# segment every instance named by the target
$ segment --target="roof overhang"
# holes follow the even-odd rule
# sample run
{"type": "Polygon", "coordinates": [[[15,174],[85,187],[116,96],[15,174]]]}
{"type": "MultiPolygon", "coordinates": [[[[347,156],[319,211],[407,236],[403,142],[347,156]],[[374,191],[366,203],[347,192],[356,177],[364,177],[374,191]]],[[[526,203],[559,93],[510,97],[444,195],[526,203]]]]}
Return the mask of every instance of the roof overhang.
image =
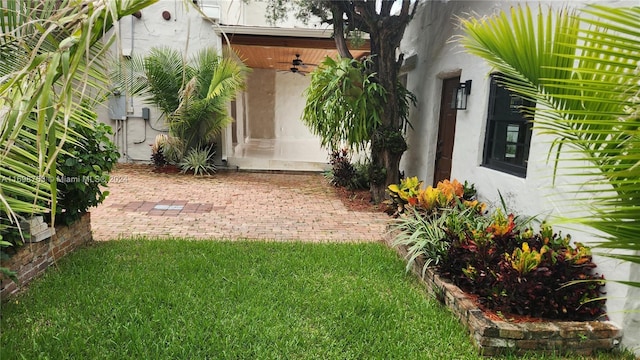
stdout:
{"type": "MultiPolygon", "coordinates": [[[[299,70],[307,71],[311,70],[328,56],[334,58],[338,56],[331,29],[285,28],[246,26],[215,25],[214,27],[225,43],[229,43],[234,50],[247,66],[254,68],[270,69],[288,71],[292,66],[292,62],[298,55],[306,65],[299,70]]],[[[350,49],[355,59],[370,53],[368,41],[364,47],[350,49]]]]}

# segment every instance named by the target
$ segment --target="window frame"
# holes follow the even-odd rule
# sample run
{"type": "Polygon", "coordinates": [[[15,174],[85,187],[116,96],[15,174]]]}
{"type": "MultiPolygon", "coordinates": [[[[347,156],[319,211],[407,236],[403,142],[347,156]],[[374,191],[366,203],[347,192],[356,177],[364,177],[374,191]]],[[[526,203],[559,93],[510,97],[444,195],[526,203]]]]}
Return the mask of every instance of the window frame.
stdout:
{"type": "MultiPolygon", "coordinates": [[[[530,149],[532,134],[532,122],[525,117],[521,111],[517,111],[517,116],[512,110],[509,117],[500,118],[504,113],[496,113],[496,103],[498,99],[499,87],[497,80],[501,74],[492,74],[490,83],[489,104],[487,115],[486,127],[482,160],[482,166],[516,176],[525,178],[527,174],[528,160],[530,153],[530,149]],[[519,138],[514,142],[508,141],[507,136],[509,125],[515,125],[519,127],[519,138]],[[507,145],[515,146],[516,150],[513,156],[517,162],[512,162],[504,160],[500,160],[497,156],[501,156],[506,159],[508,157],[506,149],[507,145]],[[500,137],[496,132],[501,130],[503,129],[504,137],[500,137]],[[503,148],[497,150],[496,146],[503,146],[503,148]],[[518,156],[522,159],[517,160],[518,156]]],[[[535,107],[535,103],[522,99],[523,106],[528,107],[535,107]]],[[[511,98],[514,95],[509,90],[502,88],[511,98]]]]}

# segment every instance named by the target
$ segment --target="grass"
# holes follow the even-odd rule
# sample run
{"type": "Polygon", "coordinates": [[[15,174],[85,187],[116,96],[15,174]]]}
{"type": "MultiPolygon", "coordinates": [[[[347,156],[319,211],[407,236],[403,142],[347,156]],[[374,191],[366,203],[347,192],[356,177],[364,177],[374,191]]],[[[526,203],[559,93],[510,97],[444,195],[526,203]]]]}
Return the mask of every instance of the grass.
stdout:
{"type": "Polygon", "coordinates": [[[426,296],[418,281],[404,272],[404,264],[393,251],[381,244],[328,244],[249,242],[229,242],[133,239],[94,244],[71,255],[30,285],[28,291],[3,304],[0,340],[0,359],[55,359],[426,359],[479,359],[464,329],[445,308],[426,296]]]}

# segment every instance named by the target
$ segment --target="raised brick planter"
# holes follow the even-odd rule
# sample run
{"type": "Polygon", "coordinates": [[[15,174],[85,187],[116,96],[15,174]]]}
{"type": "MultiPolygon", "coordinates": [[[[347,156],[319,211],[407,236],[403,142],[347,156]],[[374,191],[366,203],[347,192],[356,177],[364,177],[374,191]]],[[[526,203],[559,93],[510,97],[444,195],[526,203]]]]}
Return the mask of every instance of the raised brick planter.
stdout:
{"type": "MultiPolygon", "coordinates": [[[[422,264],[415,263],[412,270],[422,281],[427,291],[436,298],[451,309],[453,313],[469,331],[474,344],[483,356],[492,356],[502,354],[522,354],[528,352],[555,353],[586,355],[591,355],[597,351],[609,351],[618,350],[619,344],[622,337],[622,330],[611,322],[605,321],[554,321],[513,323],[505,321],[495,321],[486,316],[461,289],[443,279],[430,268],[422,277],[422,264]]],[[[407,253],[406,248],[402,247],[396,247],[397,252],[404,257],[407,253]]],[[[386,240],[391,246],[391,239],[386,240]]]]}
{"type": "Polygon", "coordinates": [[[78,247],[92,241],[90,214],[88,213],[70,226],[56,226],[55,233],[51,238],[35,243],[28,243],[17,249],[10,259],[1,263],[1,266],[6,267],[16,272],[20,286],[8,279],[4,279],[0,284],[0,298],[5,299],[7,296],[16,292],[23,286],[27,284],[35,277],[41,274],[58,259],[66,255],[74,250],[78,247]]]}

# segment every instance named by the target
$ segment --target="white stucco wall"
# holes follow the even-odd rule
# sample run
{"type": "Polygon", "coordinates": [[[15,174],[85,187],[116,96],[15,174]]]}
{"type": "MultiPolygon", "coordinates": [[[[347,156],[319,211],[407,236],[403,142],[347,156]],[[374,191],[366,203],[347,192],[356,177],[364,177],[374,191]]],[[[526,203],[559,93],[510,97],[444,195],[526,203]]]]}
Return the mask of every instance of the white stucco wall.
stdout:
{"type": "Polygon", "coordinates": [[[289,72],[276,72],[276,92],[277,96],[276,103],[275,116],[276,138],[296,138],[300,139],[309,138],[315,138],[310,133],[307,127],[302,123],[301,119],[306,99],[303,94],[310,83],[310,76],[303,76],[289,72]]]}
{"type": "Polygon", "coordinates": [[[280,151],[283,155],[287,153],[291,153],[293,157],[304,161],[317,162],[327,162],[327,158],[328,150],[321,147],[319,138],[311,133],[307,126],[301,121],[306,100],[304,92],[310,84],[310,76],[304,76],[288,72],[276,72],[276,92],[275,123],[275,137],[283,145],[280,151]]]}
{"type": "MultiPolygon", "coordinates": [[[[483,60],[468,54],[452,39],[461,34],[455,16],[466,16],[470,14],[489,15],[518,3],[518,1],[432,1],[421,3],[418,12],[406,31],[401,50],[408,56],[416,54],[418,61],[416,67],[408,72],[407,87],[418,96],[418,106],[411,111],[410,121],[415,129],[408,131],[407,137],[409,149],[402,158],[401,167],[406,176],[417,176],[429,183],[433,179],[442,83],[442,79],[460,75],[461,82],[472,79],[472,90],[468,100],[467,110],[457,110],[456,130],[451,177],[462,181],[467,180],[475,184],[481,200],[499,207],[499,193],[505,198],[509,210],[522,215],[537,215],[542,219],[556,220],[556,216],[569,215],[569,210],[578,205],[567,191],[572,180],[565,177],[558,178],[556,184],[552,185],[552,165],[546,162],[550,139],[534,133],[531,144],[527,174],[525,179],[481,166],[488,108],[491,69],[483,60]]],[[[640,333],[638,314],[623,312],[623,309],[640,309],[638,291],[635,289],[635,300],[626,286],[613,283],[607,283],[607,307],[610,319],[621,326],[625,325],[626,335],[623,344],[630,348],[639,346],[640,342],[636,333],[640,333]]],[[[597,271],[604,274],[606,279],[629,280],[631,271],[629,264],[622,264],[612,259],[596,256],[597,271]]],[[[566,225],[555,225],[554,229],[569,233],[577,241],[589,243],[599,239],[587,229],[566,225]]],[[[552,6],[559,7],[569,2],[551,1],[552,6]]],[[[630,2],[612,1],[613,4],[628,5],[630,2]]],[[[637,265],[633,277],[639,278],[637,265]]],[[[574,7],[580,3],[570,2],[574,7]]]]}

